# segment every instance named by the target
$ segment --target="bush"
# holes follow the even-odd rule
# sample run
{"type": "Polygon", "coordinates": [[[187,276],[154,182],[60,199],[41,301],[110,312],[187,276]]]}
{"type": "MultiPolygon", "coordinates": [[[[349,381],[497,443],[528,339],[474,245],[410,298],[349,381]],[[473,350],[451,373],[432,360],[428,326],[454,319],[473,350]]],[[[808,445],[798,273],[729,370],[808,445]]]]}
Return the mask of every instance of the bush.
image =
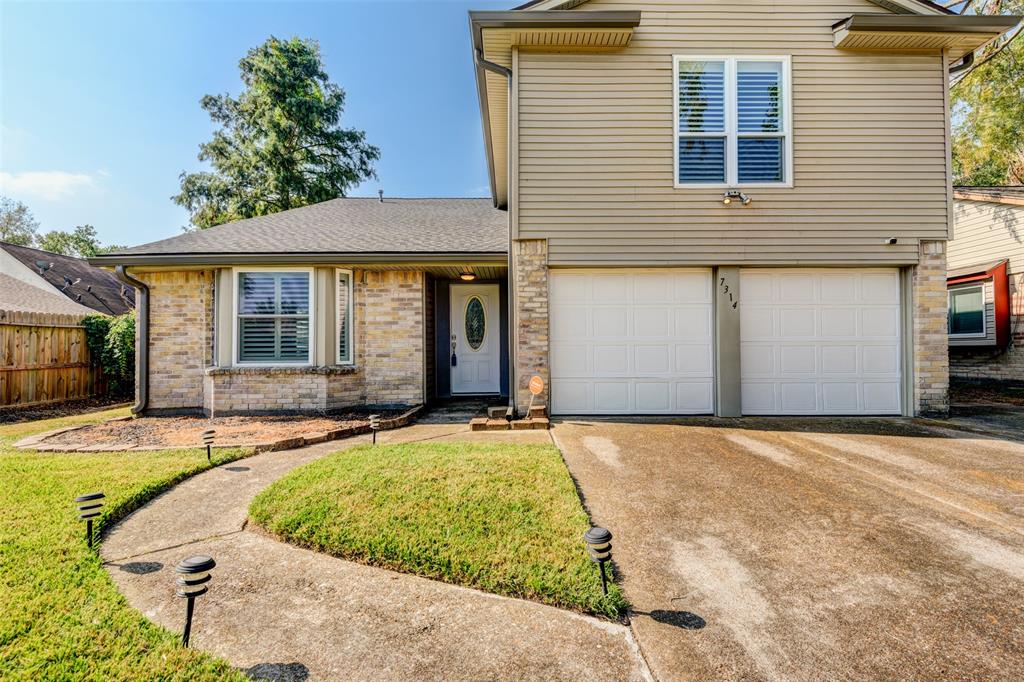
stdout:
{"type": "Polygon", "coordinates": [[[83,320],[82,325],[86,332],[86,343],[94,366],[99,366],[108,383],[108,394],[116,396],[128,396],[133,392],[135,381],[134,373],[135,363],[135,316],[133,311],[119,316],[111,317],[100,315],[90,315],[83,320]]]}

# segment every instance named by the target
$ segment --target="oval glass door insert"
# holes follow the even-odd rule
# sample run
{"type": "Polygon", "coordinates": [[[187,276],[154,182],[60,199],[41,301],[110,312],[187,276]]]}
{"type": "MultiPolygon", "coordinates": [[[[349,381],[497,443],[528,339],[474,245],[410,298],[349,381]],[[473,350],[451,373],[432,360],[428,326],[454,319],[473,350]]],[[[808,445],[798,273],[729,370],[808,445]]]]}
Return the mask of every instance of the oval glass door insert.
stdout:
{"type": "Polygon", "coordinates": [[[480,349],[485,337],[486,326],[485,311],[484,305],[479,297],[473,295],[467,303],[465,314],[465,335],[466,341],[470,348],[475,351],[480,349]]]}

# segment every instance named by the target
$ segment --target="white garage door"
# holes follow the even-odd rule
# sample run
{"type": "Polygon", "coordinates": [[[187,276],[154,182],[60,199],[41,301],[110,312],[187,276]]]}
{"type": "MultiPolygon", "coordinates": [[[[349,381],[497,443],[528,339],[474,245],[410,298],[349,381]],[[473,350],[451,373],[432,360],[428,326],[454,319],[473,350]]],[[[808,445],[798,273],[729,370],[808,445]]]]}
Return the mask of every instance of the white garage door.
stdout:
{"type": "Polygon", "coordinates": [[[742,407],[743,414],[900,414],[901,407],[900,283],[898,269],[743,269],[740,278],[742,407]]]}
{"type": "Polygon", "coordinates": [[[713,412],[712,292],[710,270],[611,271],[550,271],[551,374],[552,414],[705,414],[713,412]]]}

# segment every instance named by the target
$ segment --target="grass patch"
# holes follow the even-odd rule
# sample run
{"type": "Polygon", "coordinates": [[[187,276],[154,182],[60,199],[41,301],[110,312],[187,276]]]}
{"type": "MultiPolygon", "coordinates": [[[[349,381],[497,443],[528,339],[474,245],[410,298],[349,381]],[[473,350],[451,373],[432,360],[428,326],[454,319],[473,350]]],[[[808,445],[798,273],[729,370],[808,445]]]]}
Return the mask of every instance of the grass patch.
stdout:
{"type": "MultiPolygon", "coordinates": [[[[7,679],[41,680],[116,679],[203,680],[246,679],[222,660],[179,645],[179,635],[156,626],[127,604],[103,569],[99,557],[85,546],[83,524],[77,520],[73,497],[86,492],[103,491],[107,497],[99,528],[109,525],[174,483],[209,468],[204,449],[186,449],[146,452],[60,454],[15,450],[12,443],[26,436],[69,425],[95,422],[128,413],[126,408],[85,415],[0,426],[0,508],[4,511],[0,531],[0,677],[7,679]]],[[[217,450],[214,465],[246,456],[244,450],[217,450]]]]}
{"type": "Polygon", "coordinates": [[[257,495],[250,508],[251,519],[287,541],[332,555],[501,594],[613,617],[623,614],[627,604],[618,586],[612,584],[608,597],[602,595],[597,565],[590,562],[581,538],[590,525],[561,456],[554,446],[464,443],[415,443],[352,448],[296,469],[257,495]]]}

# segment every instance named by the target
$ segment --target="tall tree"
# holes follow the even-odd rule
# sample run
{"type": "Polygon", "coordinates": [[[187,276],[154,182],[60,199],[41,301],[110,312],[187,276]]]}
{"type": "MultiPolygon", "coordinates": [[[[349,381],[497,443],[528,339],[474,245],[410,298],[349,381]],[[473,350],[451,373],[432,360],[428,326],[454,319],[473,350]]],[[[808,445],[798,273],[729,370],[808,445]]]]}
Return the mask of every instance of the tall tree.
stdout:
{"type": "Polygon", "coordinates": [[[74,227],[74,231],[52,231],[44,234],[38,238],[37,243],[40,249],[69,256],[81,258],[89,258],[101,253],[117,250],[122,247],[114,245],[103,246],[98,239],[96,229],[92,226],[87,224],[74,227]]]}
{"type": "Polygon", "coordinates": [[[39,224],[25,204],[13,200],[7,197],[0,196],[0,241],[23,246],[30,246],[34,243],[39,224]]]}
{"type": "Polygon", "coordinates": [[[379,150],[366,142],[364,132],[339,126],[345,100],[345,91],[330,81],[322,63],[318,43],[294,38],[285,41],[272,36],[262,45],[249,51],[239,64],[244,90],[236,100],[228,95],[206,95],[200,105],[220,127],[210,141],[201,145],[199,159],[211,163],[213,171],[180,174],[180,193],[171,199],[189,211],[193,227],[204,228],[241,218],[264,215],[342,196],[357,183],[375,176],[373,164],[379,157],[379,150]]]}
{"type": "MultiPolygon", "coordinates": [[[[954,76],[951,97],[953,112],[953,155],[955,184],[982,186],[989,185],[1024,184],[1024,42],[1019,37],[1022,30],[1020,25],[977,53],[972,67],[954,76]]],[[[1024,14],[1024,0],[962,0],[945,4],[960,14],[1024,14]]]]}

